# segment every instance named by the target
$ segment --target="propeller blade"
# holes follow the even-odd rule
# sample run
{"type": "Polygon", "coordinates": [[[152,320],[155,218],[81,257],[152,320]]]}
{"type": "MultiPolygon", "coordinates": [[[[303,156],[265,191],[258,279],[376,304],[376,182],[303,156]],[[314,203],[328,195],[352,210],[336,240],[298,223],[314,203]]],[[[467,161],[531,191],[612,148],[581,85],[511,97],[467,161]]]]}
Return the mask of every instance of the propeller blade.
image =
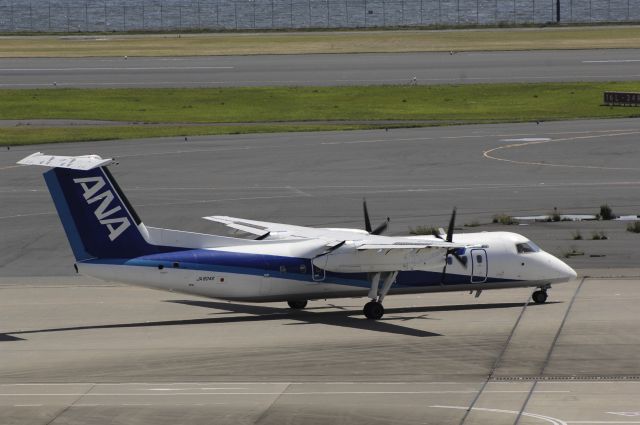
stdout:
{"type": "Polygon", "coordinates": [[[370,233],[372,232],[372,229],[369,215],[367,206],[366,199],[363,199],[363,209],[365,225],[365,230],[370,233]]]}
{"type": "Polygon", "coordinates": [[[453,210],[450,220],[449,225],[447,232],[447,236],[446,241],[448,242],[452,242],[453,235],[455,223],[456,213],[456,207],[454,207],[453,210]]]}
{"type": "Polygon", "coordinates": [[[382,234],[388,227],[389,221],[390,223],[390,219],[391,218],[387,217],[386,221],[385,221],[377,227],[377,228],[370,232],[371,234],[378,235],[382,234]]]}
{"type": "Polygon", "coordinates": [[[441,274],[440,285],[443,286],[446,275],[446,271],[448,263],[448,259],[450,252],[451,254],[450,250],[447,250],[445,256],[445,261],[443,269],[441,274]]]}

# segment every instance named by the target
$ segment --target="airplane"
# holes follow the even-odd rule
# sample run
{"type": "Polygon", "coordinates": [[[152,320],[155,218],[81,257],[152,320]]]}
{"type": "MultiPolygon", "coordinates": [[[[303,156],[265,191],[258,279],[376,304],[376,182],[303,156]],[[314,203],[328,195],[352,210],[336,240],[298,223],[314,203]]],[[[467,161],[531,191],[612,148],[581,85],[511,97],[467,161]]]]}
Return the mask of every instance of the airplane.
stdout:
{"type": "Polygon", "coordinates": [[[309,300],[350,297],[369,297],[362,311],[367,319],[378,320],[384,316],[383,301],[387,295],[463,291],[475,292],[477,298],[483,290],[522,287],[539,288],[531,295],[534,303],[545,303],[550,285],[576,279],[576,272],[561,260],[542,250],[526,237],[510,232],[487,232],[454,234],[456,211],[454,207],[447,231],[440,229],[431,235],[399,237],[383,236],[390,219],[373,229],[366,202],[363,202],[365,229],[331,228],[316,228],[251,220],[224,216],[203,217],[232,229],[253,235],[252,239],[198,233],[145,226],[107,167],[117,162],[97,155],[69,156],[46,155],[39,152],[20,160],[18,164],[50,167],[44,177],[74,255],[76,272],[104,280],[230,301],[253,302],[287,302],[291,309],[304,309],[309,300]]]}

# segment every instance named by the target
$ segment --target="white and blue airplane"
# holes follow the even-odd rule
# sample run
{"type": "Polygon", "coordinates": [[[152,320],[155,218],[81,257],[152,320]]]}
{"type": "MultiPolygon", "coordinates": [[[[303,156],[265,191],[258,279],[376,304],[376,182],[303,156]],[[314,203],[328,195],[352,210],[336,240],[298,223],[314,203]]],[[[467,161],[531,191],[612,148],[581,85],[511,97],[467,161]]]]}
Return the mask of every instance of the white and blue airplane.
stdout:
{"type": "Polygon", "coordinates": [[[262,302],[286,301],[292,309],[303,309],[309,300],[348,297],[367,297],[372,300],[364,305],[364,315],[369,319],[380,319],[384,313],[382,302],[387,295],[458,291],[475,291],[477,297],[483,290],[522,287],[537,287],[531,298],[537,303],[545,303],[550,285],[576,279],[576,272],[562,261],[541,249],[525,237],[512,232],[489,232],[454,234],[455,208],[446,233],[442,229],[429,236],[393,237],[380,235],[387,227],[388,220],[372,230],[367,208],[364,202],[365,229],[315,228],[250,220],[223,216],[212,216],[204,218],[253,235],[254,239],[230,237],[151,227],[143,223],[107,168],[115,161],[94,155],[80,156],[56,156],[36,153],[18,161],[24,165],[39,165],[53,168],[43,174],[74,254],[76,271],[99,279],[231,301],[262,302]]]}

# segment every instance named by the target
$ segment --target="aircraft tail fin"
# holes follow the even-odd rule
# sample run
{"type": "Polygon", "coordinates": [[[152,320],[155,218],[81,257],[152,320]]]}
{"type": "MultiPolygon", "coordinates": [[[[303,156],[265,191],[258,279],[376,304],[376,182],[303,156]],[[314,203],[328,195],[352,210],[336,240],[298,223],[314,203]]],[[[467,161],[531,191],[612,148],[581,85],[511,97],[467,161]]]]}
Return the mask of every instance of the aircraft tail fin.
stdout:
{"type": "Polygon", "coordinates": [[[156,253],[158,248],[149,242],[146,228],[106,166],[115,162],[111,159],[104,159],[95,155],[72,157],[47,155],[36,153],[18,162],[18,164],[55,167],[43,174],[75,257],[79,261],[96,258],[129,258],[156,253]]]}

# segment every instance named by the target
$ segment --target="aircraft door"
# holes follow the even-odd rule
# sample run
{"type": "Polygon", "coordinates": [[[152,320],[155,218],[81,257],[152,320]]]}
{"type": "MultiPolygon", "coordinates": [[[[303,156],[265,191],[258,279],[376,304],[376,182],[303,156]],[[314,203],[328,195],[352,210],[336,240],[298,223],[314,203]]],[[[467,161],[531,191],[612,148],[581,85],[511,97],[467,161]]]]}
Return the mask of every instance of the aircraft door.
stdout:
{"type": "MultiPolygon", "coordinates": [[[[312,275],[312,280],[315,282],[320,282],[325,280],[326,276],[326,272],[324,268],[321,268],[314,265],[314,261],[312,259],[311,263],[312,275]]],[[[328,255],[324,255],[324,265],[326,265],[328,261],[328,255]]]]}
{"type": "Polygon", "coordinates": [[[482,283],[487,280],[488,272],[488,262],[486,250],[482,249],[472,249],[470,253],[471,257],[471,283],[482,283]]]}

